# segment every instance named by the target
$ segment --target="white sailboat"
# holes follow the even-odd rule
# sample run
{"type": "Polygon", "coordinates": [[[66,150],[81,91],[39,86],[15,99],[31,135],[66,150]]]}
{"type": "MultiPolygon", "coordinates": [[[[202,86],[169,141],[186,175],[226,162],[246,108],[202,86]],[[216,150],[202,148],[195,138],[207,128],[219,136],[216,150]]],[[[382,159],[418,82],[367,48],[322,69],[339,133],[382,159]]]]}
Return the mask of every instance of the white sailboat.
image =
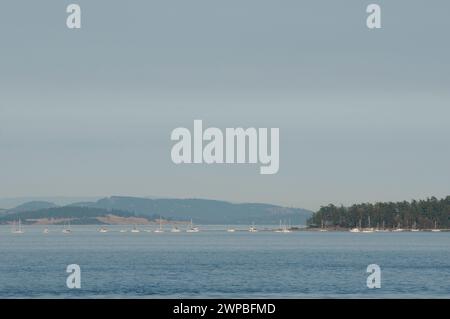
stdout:
{"type": "Polygon", "coordinates": [[[235,229],[233,228],[228,227],[227,230],[227,232],[235,232],[235,229]]]}
{"type": "Polygon", "coordinates": [[[281,232],[284,233],[291,233],[291,231],[286,224],[285,224],[281,232]]]}
{"type": "Polygon", "coordinates": [[[108,231],[109,230],[105,227],[101,227],[98,231],[101,233],[107,233],[108,231]]]}
{"type": "Polygon", "coordinates": [[[43,230],[43,234],[49,234],[50,232],[48,227],[47,227],[43,230]]]}
{"type": "Polygon", "coordinates": [[[377,227],[378,228],[374,231],[379,232],[388,232],[390,231],[386,229],[385,226],[385,222],[383,219],[382,227],[381,229],[377,227]]]}
{"type": "Polygon", "coordinates": [[[199,230],[197,226],[196,228],[193,224],[192,220],[191,218],[190,227],[185,231],[189,233],[194,233],[199,232],[199,230]]]}
{"type": "Polygon", "coordinates": [[[138,226],[134,225],[132,231],[131,229],[131,233],[138,233],[141,231],[136,227],[138,226]]]}
{"type": "Polygon", "coordinates": [[[368,227],[362,230],[363,233],[373,233],[374,231],[375,230],[371,227],[371,223],[370,216],[368,216],[368,227]]]}
{"type": "Polygon", "coordinates": [[[405,230],[401,228],[401,224],[399,223],[398,222],[397,228],[394,229],[393,232],[402,232],[405,230]]]}
{"type": "Polygon", "coordinates": [[[71,230],[70,223],[70,219],[68,222],[68,225],[63,227],[62,233],[66,234],[70,234],[72,232],[71,230]]]}
{"type": "Polygon", "coordinates": [[[24,231],[21,224],[21,220],[19,218],[17,226],[15,222],[13,222],[13,227],[11,232],[14,234],[23,234],[24,232],[24,231]]]}
{"type": "Polygon", "coordinates": [[[437,228],[437,221],[435,221],[435,225],[434,229],[430,230],[433,232],[440,232],[441,230],[437,228]]]}
{"type": "Polygon", "coordinates": [[[361,220],[359,220],[359,227],[356,227],[349,230],[350,232],[355,233],[360,233],[361,231],[361,220]]]}
{"type": "Polygon", "coordinates": [[[251,227],[250,225],[249,232],[250,232],[254,233],[259,231],[257,229],[254,224],[253,222],[251,227]]]}
{"type": "Polygon", "coordinates": [[[321,225],[321,229],[318,231],[323,232],[327,232],[328,231],[324,226],[324,222],[322,218],[321,225]]]}
{"type": "Polygon", "coordinates": [[[154,231],[156,233],[163,233],[164,231],[162,228],[162,220],[160,215],[159,222],[159,228],[154,231]]]}
{"type": "Polygon", "coordinates": [[[280,219],[280,228],[274,232],[285,233],[290,233],[291,231],[291,229],[290,231],[286,224],[282,224],[282,222],[280,219]]]}
{"type": "Polygon", "coordinates": [[[180,230],[177,226],[173,226],[171,230],[172,233],[179,233],[180,231],[180,230]]]}
{"type": "Polygon", "coordinates": [[[283,227],[282,226],[282,221],[280,220],[279,224],[279,228],[274,231],[277,232],[279,233],[282,232],[283,227]]]}

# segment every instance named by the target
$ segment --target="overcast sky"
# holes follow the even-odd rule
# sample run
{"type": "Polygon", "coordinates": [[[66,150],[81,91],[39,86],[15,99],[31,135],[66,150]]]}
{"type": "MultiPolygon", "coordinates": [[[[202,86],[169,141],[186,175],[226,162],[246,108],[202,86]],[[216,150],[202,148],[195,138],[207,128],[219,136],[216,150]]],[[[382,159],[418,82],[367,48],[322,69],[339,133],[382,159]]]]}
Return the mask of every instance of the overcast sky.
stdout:
{"type": "Polygon", "coordinates": [[[327,203],[350,204],[354,202],[400,200],[448,195],[450,188],[450,40],[450,1],[302,1],[246,0],[76,1],[82,8],[82,30],[68,30],[65,23],[67,1],[40,1],[4,0],[0,12],[0,197],[35,196],[100,196],[119,195],[215,198],[243,202],[268,202],[314,209],[327,203]],[[280,169],[277,175],[259,175],[259,165],[174,165],[170,157],[170,131],[179,126],[192,128],[194,119],[203,119],[204,126],[229,127],[280,127],[280,169]],[[382,30],[368,30],[365,24],[367,5],[374,2],[382,6],[382,30]]]}

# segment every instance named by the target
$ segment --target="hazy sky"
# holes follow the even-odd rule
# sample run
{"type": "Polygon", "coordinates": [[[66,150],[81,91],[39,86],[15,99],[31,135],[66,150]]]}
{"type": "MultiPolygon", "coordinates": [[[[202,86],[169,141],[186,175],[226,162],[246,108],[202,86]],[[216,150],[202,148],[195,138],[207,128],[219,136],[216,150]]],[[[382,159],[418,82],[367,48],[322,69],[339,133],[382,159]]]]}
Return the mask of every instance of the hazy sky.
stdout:
{"type": "Polygon", "coordinates": [[[315,209],[328,202],[347,204],[364,201],[397,200],[449,195],[450,186],[450,32],[450,1],[342,1],[206,0],[116,1],[4,0],[0,12],[0,197],[33,196],[100,196],[119,195],[217,198],[234,201],[269,202],[315,209]],[[228,127],[280,127],[280,169],[277,175],[259,175],[259,165],[174,165],[170,157],[170,131],[179,126],[192,128],[194,119],[202,119],[205,126],[228,127]],[[382,30],[368,30],[365,24],[368,3],[379,3],[382,8],[382,30]],[[66,26],[66,5],[78,2],[82,10],[82,30],[69,30],[66,26]]]}

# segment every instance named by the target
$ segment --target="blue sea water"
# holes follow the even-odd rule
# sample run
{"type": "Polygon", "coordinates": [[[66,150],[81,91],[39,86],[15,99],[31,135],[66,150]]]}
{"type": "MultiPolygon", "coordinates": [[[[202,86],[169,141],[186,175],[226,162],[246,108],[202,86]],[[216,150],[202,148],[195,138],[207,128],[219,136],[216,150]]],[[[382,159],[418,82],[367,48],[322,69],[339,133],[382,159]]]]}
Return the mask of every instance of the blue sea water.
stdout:
{"type": "Polygon", "coordinates": [[[42,234],[43,226],[27,226],[24,234],[11,234],[10,227],[0,226],[0,298],[249,298],[352,298],[356,297],[369,298],[450,298],[450,232],[386,233],[312,232],[302,231],[283,234],[263,231],[252,233],[246,231],[226,232],[224,226],[203,226],[199,233],[170,233],[168,228],[166,233],[119,233],[120,227],[110,227],[108,233],[99,233],[96,226],[72,226],[73,234],[61,234],[61,227],[52,226],[48,235],[42,234]],[[81,289],[68,289],[66,285],[66,267],[70,264],[78,264],[81,268],[81,289]],[[366,269],[369,264],[379,264],[382,272],[380,289],[369,289],[366,285],[367,276],[366,269]]]}

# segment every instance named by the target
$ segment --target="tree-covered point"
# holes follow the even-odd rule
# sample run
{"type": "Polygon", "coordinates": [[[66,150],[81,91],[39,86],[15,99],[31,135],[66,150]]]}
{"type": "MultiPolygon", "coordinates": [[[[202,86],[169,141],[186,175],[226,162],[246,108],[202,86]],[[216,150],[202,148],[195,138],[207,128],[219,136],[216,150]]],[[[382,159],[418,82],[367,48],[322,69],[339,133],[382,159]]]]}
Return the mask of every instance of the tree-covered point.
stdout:
{"type": "Polygon", "coordinates": [[[405,201],[401,202],[379,202],[374,204],[368,203],[356,204],[349,207],[330,205],[321,207],[308,221],[309,227],[320,227],[323,225],[326,227],[340,227],[345,228],[360,227],[369,227],[370,220],[370,227],[377,227],[394,228],[398,227],[405,228],[417,227],[416,228],[428,229],[436,227],[441,228],[450,228],[450,195],[445,198],[440,200],[434,197],[429,198],[425,200],[414,200],[410,202],[405,201]]]}

